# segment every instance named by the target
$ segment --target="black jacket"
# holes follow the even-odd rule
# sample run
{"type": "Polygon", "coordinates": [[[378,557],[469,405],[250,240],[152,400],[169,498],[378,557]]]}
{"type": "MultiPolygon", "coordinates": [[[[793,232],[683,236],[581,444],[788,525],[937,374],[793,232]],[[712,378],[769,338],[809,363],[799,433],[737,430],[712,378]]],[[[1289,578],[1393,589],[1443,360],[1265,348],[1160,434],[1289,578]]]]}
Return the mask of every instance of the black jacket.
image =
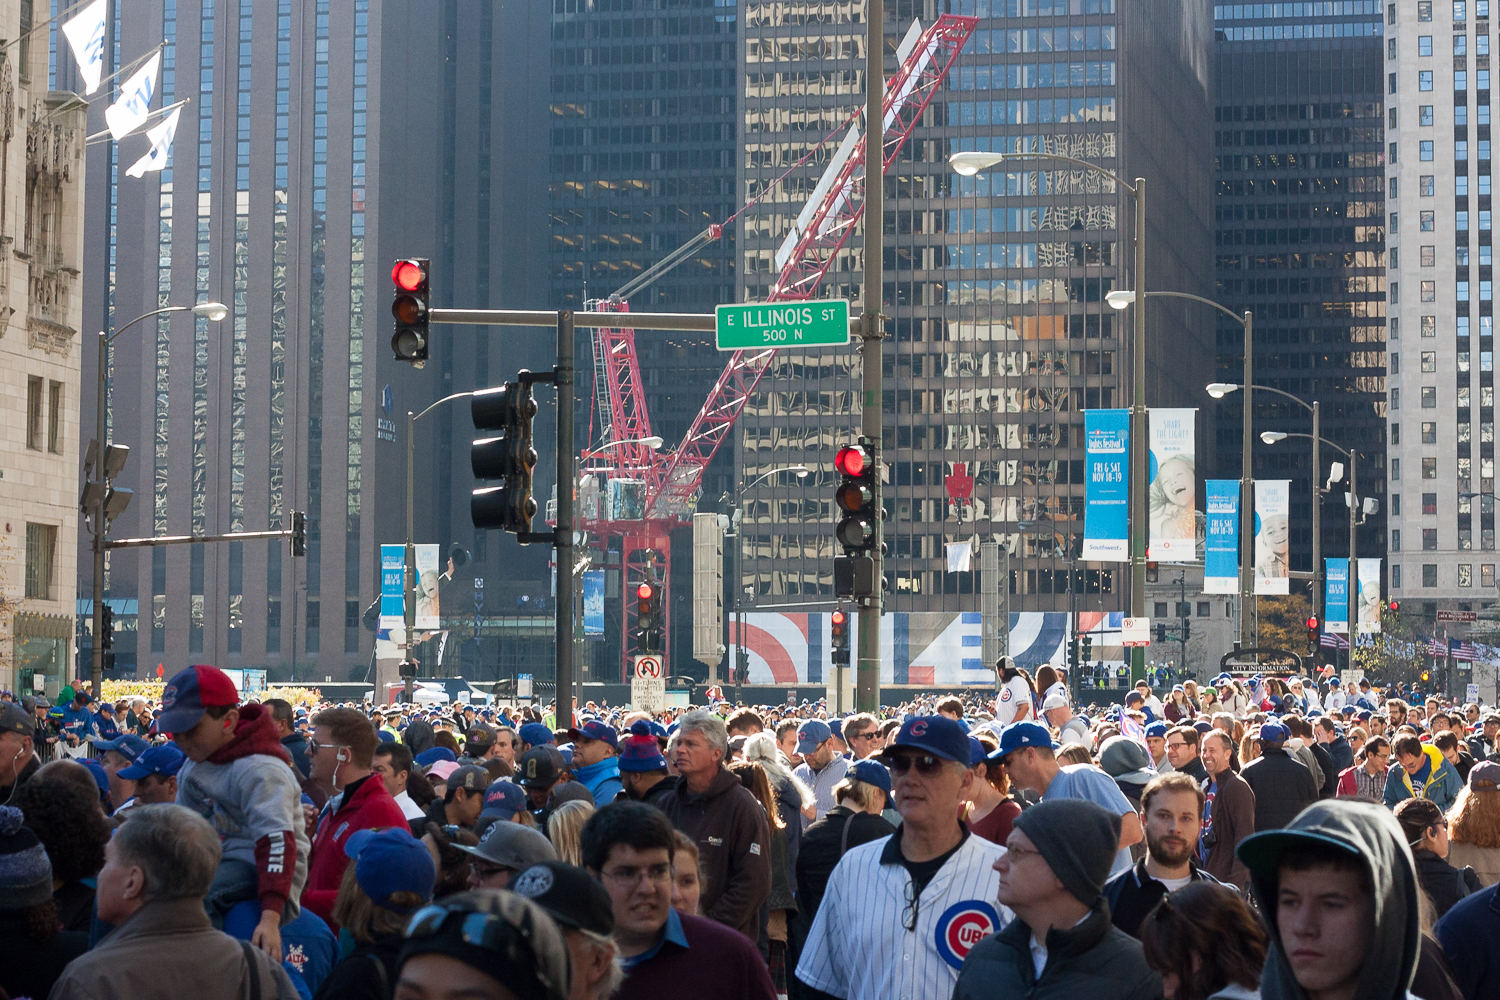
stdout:
{"type": "Polygon", "coordinates": [[[88,950],[88,934],[84,932],[61,931],[41,942],[30,935],[22,911],[0,911],[0,990],[10,997],[46,998],[67,964],[88,950]]]}
{"type": "Polygon", "coordinates": [[[1336,736],[1333,740],[1323,745],[1334,764],[1337,773],[1341,773],[1345,770],[1355,765],[1353,748],[1344,736],[1336,736]]]}
{"type": "Polygon", "coordinates": [[[1327,748],[1316,742],[1312,742],[1308,745],[1322,772],[1323,783],[1319,790],[1319,798],[1332,798],[1336,795],[1339,772],[1327,748]]]}
{"type": "Polygon", "coordinates": [[[694,794],[684,779],[661,804],[671,823],[698,844],[701,879],[700,903],[702,915],[739,931],[754,942],[759,937],[760,911],[769,895],[771,884],[769,821],[763,806],[733,772],[722,766],[704,793],[694,794]]]}
{"type": "Polygon", "coordinates": [[[320,986],[313,1000],[390,1000],[398,977],[400,952],[405,940],[398,935],[377,940],[372,944],[360,944],[345,958],[338,963],[320,986]]]}
{"type": "Polygon", "coordinates": [[[1049,957],[1040,977],[1036,975],[1030,949],[1031,929],[1019,918],[973,947],[963,965],[953,994],[953,1000],[989,1000],[996,997],[1024,997],[1028,1000],[1076,1000],[1081,997],[1093,1000],[1154,1000],[1163,996],[1162,978],[1146,964],[1140,943],[1112,925],[1107,903],[1100,899],[1083,922],[1067,930],[1052,928],[1045,937],[1049,957]]]}
{"type": "Polygon", "coordinates": [[[1180,768],[1175,768],[1176,771],[1187,774],[1201,785],[1203,781],[1207,779],[1208,775],[1200,757],[1194,756],[1187,764],[1180,768]]]}
{"type": "Polygon", "coordinates": [[[1482,889],[1483,885],[1472,868],[1457,869],[1430,850],[1418,849],[1413,851],[1416,867],[1418,883],[1432,901],[1440,919],[1456,903],[1469,895],[1482,889]]]}
{"type": "Polygon", "coordinates": [[[680,780],[677,776],[669,775],[650,788],[642,798],[636,799],[624,788],[617,793],[613,801],[621,802],[634,801],[641,801],[659,808],[664,808],[664,803],[672,794],[680,780]]]}
{"type": "MultiPolygon", "coordinates": [[[[1143,858],[1131,867],[1112,876],[1104,885],[1103,896],[1109,908],[1113,925],[1138,940],[1140,926],[1148,914],[1167,893],[1165,885],[1146,872],[1147,859],[1143,858]]],[[[1190,876],[1193,882],[1204,881],[1223,885],[1194,862],[1190,861],[1190,876]]]]}
{"type": "Polygon", "coordinates": [[[1307,767],[1290,755],[1281,746],[1265,745],[1261,756],[1245,765],[1240,775],[1255,793],[1255,827],[1257,831],[1286,827],[1304,808],[1319,800],[1319,789],[1307,767]]]}
{"type": "Polygon", "coordinates": [[[310,773],[310,760],[307,737],[298,731],[280,739],[281,744],[288,752],[295,767],[302,778],[308,778],[310,773]]]}

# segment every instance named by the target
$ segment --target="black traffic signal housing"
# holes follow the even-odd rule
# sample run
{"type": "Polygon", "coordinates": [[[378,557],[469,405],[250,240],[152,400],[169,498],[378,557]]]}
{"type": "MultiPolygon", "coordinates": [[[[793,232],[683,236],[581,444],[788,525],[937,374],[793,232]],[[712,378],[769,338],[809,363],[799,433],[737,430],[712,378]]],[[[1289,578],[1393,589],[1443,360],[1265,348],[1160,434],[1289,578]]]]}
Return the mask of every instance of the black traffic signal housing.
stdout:
{"type": "Polygon", "coordinates": [[[101,623],[100,648],[106,651],[113,649],[114,639],[114,613],[111,606],[105,603],[101,609],[101,623]]]}
{"type": "Polygon", "coordinates": [[[403,659],[398,665],[398,676],[403,679],[414,678],[417,676],[417,663],[409,659],[403,659]]]}
{"type": "Polygon", "coordinates": [[[475,528],[505,530],[518,534],[530,533],[537,506],[532,494],[533,472],[537,458],[533,445],[532,425],[537,409],[527,371],[522,373],[522,380],[477,392],[471,398],[471,416],[477,436],[471,447],[471,467],[476,480],[500,480],[501,485],[474,489],[471,498],[471,520],[475,528]]]}
{"type": "Polygon", "coordinates": [[[396,360],[411,363],[421,368],[429,358],[430,260],[423,258],[408,258],[395,261],[391,273],[394,290],[392,312],[395,322],[391,345],[396,360]]]}
{"type": "Polygon", "coordinates": [[[749,677],[749,658],[748,651],[742,649],[738,651],[737,662],[734,668],[733,684],[738,687],[747,685],[749,677]]]}
{"type": "Polygon", "coordinates": [[[293,557],[305,557],[307,553],[307,515],[301,511],[293,511],[291,517],[291,553],[293,557]]]}
{"type": "Polygon", "coordinates": [[[662,606],[660,586],[656,583],[649,580],[637,586],[637,612],[635,636],[637,649],[641,653],[657,653],[661,651],[662,623],[661,610],[662,606]]]}
{"type": "Polygon", "coordinates": [[[1164,643],[1167,641],[1167,626],[1163,623],[1157,623],[1155,626],[1155,642],[1164,643]]]}
{"type": "Polygon", "coordinates": [[[1076,671],[1080,663],[1081,646],[1080,637],[1075,633],[1070,637],[1067,655],[1067,665],[1070,670],[1076,671]]]}
{"type": "Polygon", "coordinates": [[[1093,640],[1091,635],[1085,634],[1080,638],[1080,663],[1092,663],[1092,650],[1093,640]]]}
{"type": "Polygon", "coordinates": [[[850,661],[850,614],[842,608],[836,608],[830,615],[830,631],[832,652],[831,662],[838,665],[847,665],[850,661]]]}
{"type": "Polygon", "coordinates": [[[862,440],[858,443],[845,446],[837,453],[834,464],[840,478],[835,497],[840,517],[835,529],[835,536],[845,555],[835,558],[835,592],[836,596],[866,598],[875,596],[878,583],[875,578],[873,554],[878,533],[878,519],[881,515],[875,504],[875,463],[871,452],[862,440]]]}
{"type": "Polygon", "coordinates": [[[1308,617],[1306,621],[1308,649],[1309,654],[1316,654],[1319,649],[1320,637],[1320,620],[1316,615],[1308,617]]]}

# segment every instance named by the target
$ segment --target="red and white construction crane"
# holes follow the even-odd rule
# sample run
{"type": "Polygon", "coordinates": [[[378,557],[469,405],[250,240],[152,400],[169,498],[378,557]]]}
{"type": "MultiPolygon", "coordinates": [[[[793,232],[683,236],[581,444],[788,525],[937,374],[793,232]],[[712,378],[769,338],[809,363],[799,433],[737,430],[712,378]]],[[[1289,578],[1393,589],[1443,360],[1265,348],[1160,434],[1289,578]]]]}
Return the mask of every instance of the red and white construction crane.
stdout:
{"type": "MultiPolygon", "coordinates": [[[[774,358],[775,348],[733,352],[681,443],[674,450],[656,451],[636,350],[634,329],[598,329],[593,344],[596,396],[603,443],[585,451],[579,468],[588,488],[580,498],[580,527],[605,539],[619,538],[627,570],[625,593],[638,580],[654,574],[669,595],[670,530],[691,521],[704,473],[774,358]],[[660,557],[654,568],[648,552],[660,557]]],[[[864,209],[864,167],[867,145],[861,108],[778,179],[777,184],[839,135],[843,136],[819,181],[774,257],[778,275],[767,302],[813,299],[825,274],[854,232],[864,209]]],[[[882,173],[889,170],[975,28],[978,18],[944,14],[925,30],[915,21],[897,50],[899,66],[886,83],[881,145],[882,173]]],[[[721,236],[725,228],[777,185],[773,184],[722,223],[712,225],[606,299],[590,301],[590,309],[628,313],[629,298],[721,236]]],[[[670,605],[663,608],[670,638],[670,605]]],[[[627,620],[622,629],[627,638],[632,631],[627,620]]]]}

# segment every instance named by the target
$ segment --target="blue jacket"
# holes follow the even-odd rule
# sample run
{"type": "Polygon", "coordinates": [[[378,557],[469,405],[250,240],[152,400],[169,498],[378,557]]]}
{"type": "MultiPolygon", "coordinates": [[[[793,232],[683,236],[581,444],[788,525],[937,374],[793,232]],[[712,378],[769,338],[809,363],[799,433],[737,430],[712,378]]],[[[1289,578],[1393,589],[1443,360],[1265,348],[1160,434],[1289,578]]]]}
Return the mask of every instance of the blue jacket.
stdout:
{"type": "Polygon", "coordinates": [[[72,735],[81,741],[97,735],[95,714],[86,708],[76,710],[71,703],[58,712],[61,730],[64,735],[72,735]]]}
{"type": "MultiPolygon", "coordinates": [[[[1434,802],[1445,812],[1451,807],[1463,784],[1456,770],[1435,746],[1423,745],[1423,752],[1428,759],[1423,769],[1426,781],[1421,796],[1434,802]]],[[[1383,799],[1386,807],[1393,808],[1401,801],[1415,796],[1414,787],[1407,772],[1398,762],[1389,766],[1383,799]]]]}
{"type": "Polygon", "coordinates": [[[609,757],[595,764],[572,769],[575,779],[586,786],[594,798],[596,805],[600,806],[610,803],[623,789],[617,757],[609,757]]]}
{"type": "Polygon", "coordinates": [[[1466,997],[1500,997],[1500,896],[1495,885],[1464,898],[1451,908],[1436,925],[1435,934],[1452,966],[1458,986],[1466,997]]]}

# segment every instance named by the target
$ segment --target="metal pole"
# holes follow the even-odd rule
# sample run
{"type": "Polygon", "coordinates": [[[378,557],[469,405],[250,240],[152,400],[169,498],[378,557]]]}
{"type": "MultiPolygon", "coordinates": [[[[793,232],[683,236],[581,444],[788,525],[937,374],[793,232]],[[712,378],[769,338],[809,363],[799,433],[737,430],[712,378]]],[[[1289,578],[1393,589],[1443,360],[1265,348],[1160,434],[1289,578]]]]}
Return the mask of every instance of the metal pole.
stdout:
{"type": "Polygon", "coordinates": [[[883,485],[881,480],[883,432],[882,310],[883,288],[883,199],[884,3],[866,4],[867,31],[863,313],[861,318],[862,406],[861,431],[874,462],[873,505],[878,512],[871,555],[873,566],[873,595],[860,604],[855,704],[860,712],[879,710],[880,651],[880,629],[883,604],[883,485]]]}
{"type": "Polygon", "coordinates": [[[1350,468],[1349,477],[1349,563],[1346,588],[1347,589],[1349,650],[1348,663],[1351,670],[1355,667],[1354,653],[1357,634],[1358,588],[1356,530],[1359,501],[1356,483],[1357,447],[1351,447],[1349,451],[1350,468]]]}
{"type": "MultiPolygon", "coordinates": [[[[1132,461],[1131,518],[1131,598],[1132,618],[1145,617],[1146,597],[1146,561],[1149,518],[1147,472],[1148,456],[1146,394],[1146,331],[1145,312],[1147,287],[1146,276],[1146,180],[1139,177],[1135,181],[1133,194],[1135,203],[1134,264],[1133,283],[1136,293],[1133,315],[1133,392],[1130,427],[1132,461]]],[[[1145,677],[1145,647],[1132,647],[1132,682],[1145,677]]]]}
{"type": "MultiPolygon", "coordinates": [[[[102,643],[103,617],[102,613],[105,564],[105,527],[104,516],[106,492],[102,487],[98,492],[98,499],[92,512],[93,524],[92,539],[93,551],[91,675],[94,697],[98,698],[102,691],[103,669],[103,648],[102,643]]],[[[108,339],[104,331],[100,331],[98,337],[96,415],[96,439],[98,443],[93,478],[102,486],[105,480],[104,469],[106,449],[106,409],[107,405],[106,382],[108,339]]]]}
{"type": "MultiPolygon", "coordinates": [[[[404,556],[404,621],[406,650],[403,661],[414,662],[413,653],[415,642],[415,594],[416,572],[413,537],[414,532],[414,414],[410,409],[407,414],[406,490],[405,517],[406,530],[404,556]]],[[[409,705],[414,699],[414,677],[408,675],[405,679],[404,699],[409,705]]],[[[375,700],[380,701],[383,693],[377,690],[375,700]]]]}
{"type": "Polygon", "coordinates": [[[1240,560],[1239,577],[1240,599],[1240,627],[1239,648],[1248,649],[1254,646],[1252,625],[1255,615],[1253,585],[1253,469],[1252,458],[1253,434],[1253,316],[1246,310],[1243,321],[1242,448],[1240,488],[1240,560]]]}
{"type": "Polygon", "coordinates": [[[574,313],[570,309],[556,312],[557,337],[556,388],[557,418],[556,451],[557,473],[557,501],[554,545],[558,580],[555,625],[556,689],[556,721],[559,726],[571,726],[573,721],[572,700],[574,677],[574,609],[572,579],[574,558],[573,539],[574,501],[576,486],[574,435],[574,313]]]}
{"type": "Polygon", "coordinates": [[[1324,570],[1321,539],[1321,491],[1319,485],[1321,478],[1320,404],[1316,399],[1312,405],[1312,557],[1313,561],[1312,572],[1312,599],[1310,603],[1321,627],[1326,626],[1326,612],[1323,582],[1324,570]]]}

